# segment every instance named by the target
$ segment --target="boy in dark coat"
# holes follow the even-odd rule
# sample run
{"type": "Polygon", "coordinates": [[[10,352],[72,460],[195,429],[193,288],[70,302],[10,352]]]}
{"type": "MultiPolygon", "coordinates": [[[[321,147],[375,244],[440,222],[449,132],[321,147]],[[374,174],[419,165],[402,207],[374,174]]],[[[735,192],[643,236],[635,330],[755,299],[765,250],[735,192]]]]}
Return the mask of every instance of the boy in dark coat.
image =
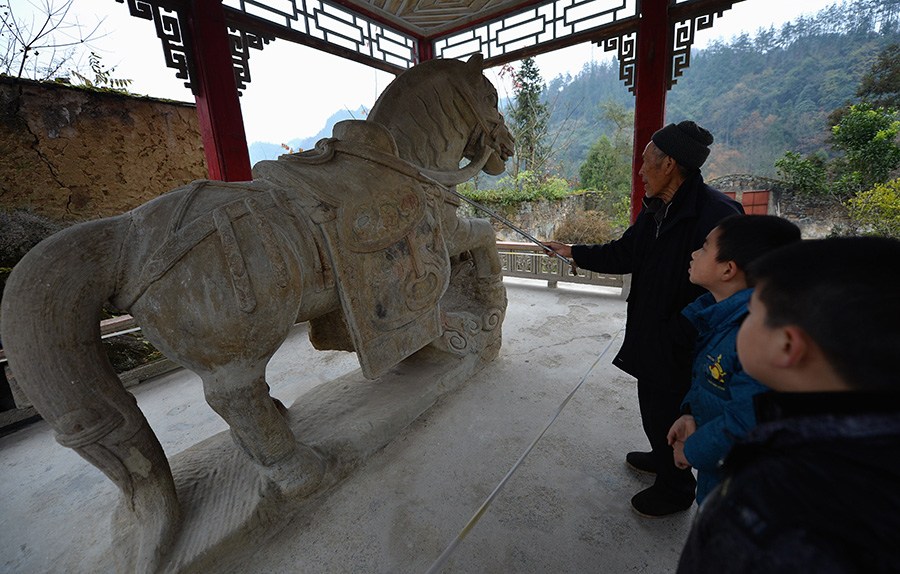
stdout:
{"type": "Polygon", "coordinates": [[[777,250],[751,264],[749,271],[756,283],[748,314],[736,339],[739,357],[747,372],[774,391],[757,395],[754,402],[759,426],[733,448],[725,463],[726,477],[699,511],[680,559],[678,573],[896,573],[900,564],[900,410],[900,381],[896,368],[900,339],[900,241],[881,237],[845,237],[801,242],[777,250]]]}
{"type": "Polygon", "coordinates": [[[714,136],[690,120],[677,124],[670,124],[655,133],[643,152],[640,174],[645,187],[644,207],[620,239],[601,245],[567,245],[552,241],[544,244],[565,257],[573,258],[578,267],[599,272],[633,275],[628,300],[625,338],[613,364],[637,379],[639,405],[643,428],[651,446],[651,452],[629,452],[625,461],[636,470],[657,474],[654,485],[632,496],[632,509],[644,516],[663,516],[688,509],[693,503],[696,482],[690,469],[678,469],[674,464],[672,450],[667,441],[668,430],[680,415],[680,404],[690,385],[693,334],[679,312],[705,291],[689,282],[687,272],[691,253],[701,246],[706,236],[723,217],[744,212],[740,204],[704,183],[700,170],[708,155],[714,136]]]}

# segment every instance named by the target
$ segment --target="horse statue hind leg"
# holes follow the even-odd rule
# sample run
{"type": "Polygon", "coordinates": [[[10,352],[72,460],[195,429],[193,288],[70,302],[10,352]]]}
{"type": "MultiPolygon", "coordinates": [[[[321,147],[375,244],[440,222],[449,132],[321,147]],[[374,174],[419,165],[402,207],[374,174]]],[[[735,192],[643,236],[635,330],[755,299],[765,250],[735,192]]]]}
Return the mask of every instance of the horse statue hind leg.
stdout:
{"type": "Polygon", "coordinates": [[[116,292],[116,262],[130,223],[127,215],[111,219],[94,221],[63,230],[32,249],[15,268],[6,285],[2,311],[2,337],[10,363],[33,405],[55,431],[59,443],[72,449],[102,471],[119,487],[125,509],[143,531],[135,551],[134,562],[137,571],[153,571],[176,539],[181,516],[172,476],[165,454],[132,395],[124,391],[104,352],[100,339],[99,324],[102,305],[116,292]],[[55,384],[65,372],[64,384],[55,384]]]}
{"type": "Polygon", "coordinates": [[[274,483],[282,494],[300,497],[315,488],[322,474],[322,461],[316,453],[296,441],[278,404],[269,395],[264,368],[298,317],[323,314],[338,305],[334,290],[310,286],[316,278],[310,252],[303,250],[314,241],[286,215],[260,186],[200,182],[173,191],[126,214],[76,225],[46,239],[27,254],[9,277],[3,299],[2,328],[4,346],[17,379],[40,414],[56,432],[58,442],[73,449],[108,476],[122,492],[121,504],[114,517],[121,571],[154,572],[161,568],[177,541],[183,512],[167,457],[132,395],[125,390],[106,357],[99,334],[100,311],[106,302],[131,312],[147,337],[162,353],[201,376],[207,401],[229,425],[236,442],[261,469],[265,483],[274,483]]]}

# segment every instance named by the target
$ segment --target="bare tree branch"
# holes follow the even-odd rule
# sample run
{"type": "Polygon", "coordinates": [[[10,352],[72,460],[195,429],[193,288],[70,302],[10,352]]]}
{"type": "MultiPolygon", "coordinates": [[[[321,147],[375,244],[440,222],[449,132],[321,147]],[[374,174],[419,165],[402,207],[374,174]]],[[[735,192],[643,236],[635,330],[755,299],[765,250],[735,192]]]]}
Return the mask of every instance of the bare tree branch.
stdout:
{"type": "Polygon", "coordinates": [[[11,4],[0,4],[0,36],[4,41],[0,51],[0,68],[6,75],[15,71],[15,77],[30,77],[39,80],[48,79],[73,60],[79,47],[88,48],[90,42],[105,37],[99,32],[104,19],[99,19],[94,26],[85,26],[69,17],[74,0],[42,0],[38,2],[29,1],[26,6],[20,4],[18,10],[14,10],[11,4]]]}

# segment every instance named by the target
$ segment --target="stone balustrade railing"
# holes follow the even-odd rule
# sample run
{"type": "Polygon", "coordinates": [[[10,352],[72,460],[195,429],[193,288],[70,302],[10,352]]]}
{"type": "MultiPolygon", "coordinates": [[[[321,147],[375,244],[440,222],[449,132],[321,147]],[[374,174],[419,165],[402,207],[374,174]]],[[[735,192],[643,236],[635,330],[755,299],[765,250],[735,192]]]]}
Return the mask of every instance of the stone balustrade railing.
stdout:
{"type": "Polygon", "coordinates": [[[559,259],[546,256],[544,251],[535,243],[503,242],[498,241],[497,246],[500,257],[503,276],[545,280],[550,288],[556,287],[559,282],[575,283],[622,288],[622,298],[627,297],[630,279],[630,275],[621,275],[598,273],[577,268],[577,274],[572,276],[570,268],[559,259]]]}

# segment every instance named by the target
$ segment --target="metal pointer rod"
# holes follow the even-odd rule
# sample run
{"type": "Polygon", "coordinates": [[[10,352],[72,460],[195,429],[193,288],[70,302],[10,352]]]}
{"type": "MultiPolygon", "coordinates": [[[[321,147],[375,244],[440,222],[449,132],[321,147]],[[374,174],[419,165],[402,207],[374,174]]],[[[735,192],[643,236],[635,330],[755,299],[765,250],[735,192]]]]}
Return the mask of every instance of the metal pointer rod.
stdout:
{"type": "Polygon", "coordinates": [[[555,256],[570,266],[572,274],[576,275],[576,267],[573,260],[566,258],[545,245],[533,236],[518,227],[504,217],[492,210],[466,197],[451,187],[447,188],[452,194],[478,209],[489,215],[528,239],[539,246],[549,255],[555,256]]]}

